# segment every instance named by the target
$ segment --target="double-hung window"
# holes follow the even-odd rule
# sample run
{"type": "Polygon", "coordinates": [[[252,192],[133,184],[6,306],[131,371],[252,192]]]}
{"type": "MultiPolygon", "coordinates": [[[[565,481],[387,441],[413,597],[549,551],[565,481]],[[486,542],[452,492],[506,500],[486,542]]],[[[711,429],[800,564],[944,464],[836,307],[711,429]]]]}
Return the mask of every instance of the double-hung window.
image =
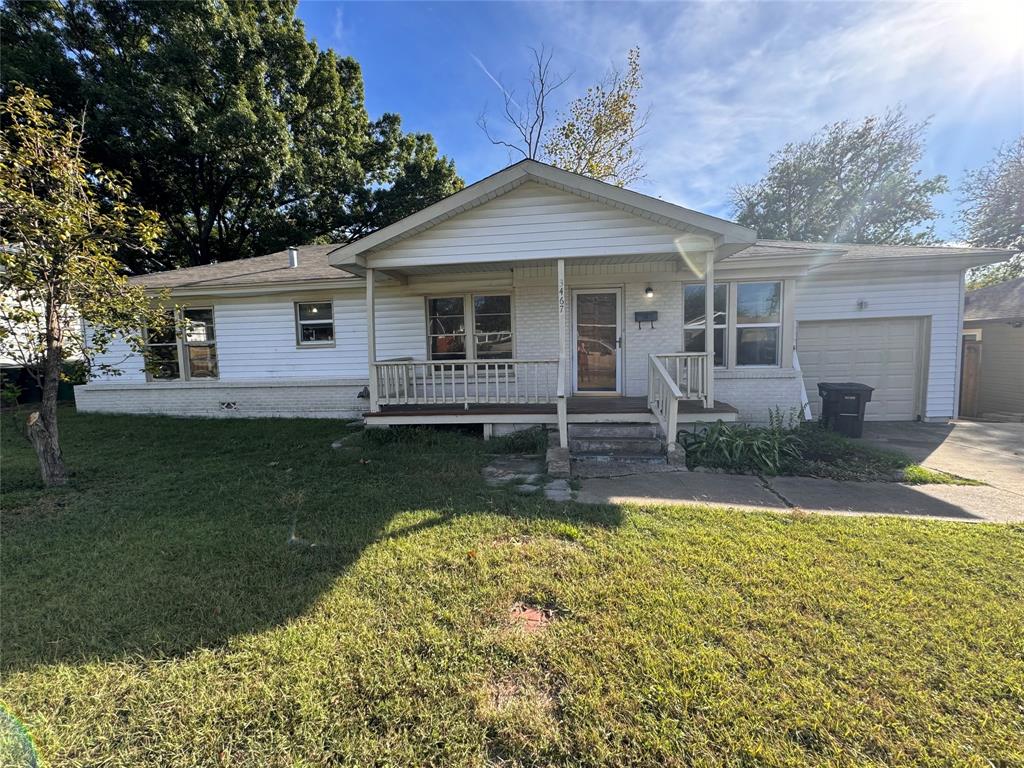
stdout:
{"type": "Polygon", "coordinates": [[[147,347],[149,355],[148,367],[150,378],[160,380],[182,380],[212,378],[218,378],[214,313],[212,306],[168,310],[168,324],[163,332],[147,334],[147,347]]]}
{"type": "Polygon", "coordinates": [[[322,302],[301,302],[295,304],[297,345],[303,347],[332,346],[335,341],[335,331],[333,315],[333,305],[331,301],[322,302]]]}
{"type": "Polygon", "coordinates": [[[511,359],[514,353],[511,296],[506,294],[482,294],[427,298],[427,311],[428,351],[431,360],[443,360],[485,359],[490,360],[511,359]]]}
{"type": "MultiPolygon", "coordinates": [[[[684,287],[684,352],[705,352],[706,315],[705,284],[690,284],[684,287]]],[[[719,367],[725,366],[728,359],[726,344],[728,312],[728,284],[716,283],[714,287],[714,366],[719,367]]]]}
{"type": "Polygon", "coordinates": [[[756,283],[738,283],[736,287],[736,366],[779,366],[780,360],[782,301],[782,282],[760,282],[756,283]]]}

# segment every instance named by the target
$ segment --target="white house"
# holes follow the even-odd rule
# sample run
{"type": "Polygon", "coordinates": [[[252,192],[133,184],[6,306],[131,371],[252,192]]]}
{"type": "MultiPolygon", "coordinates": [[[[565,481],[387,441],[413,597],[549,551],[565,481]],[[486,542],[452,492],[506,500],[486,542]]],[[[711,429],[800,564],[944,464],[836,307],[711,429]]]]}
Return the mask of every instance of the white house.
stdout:
{"type": "Polygon", "coordinates": [[[959,248],[845,245],[757,240],[755,232],[733,223],[526,159],[351,245],[309,246],[261,257],[143,276],[135,280],[153,290],[168,288],[190,329],[174,337],[151,340],[163,364],[147,375],[138,356],[121,367],[123,375],[96,379],[75,391],[79,410],[207,416],[364,417],[369,425],[460,422],[483,424],[485,434],[523,424],[557,423],[564,446],[568,422],[646,420],[670,436],[681,423],[718,419],[764,422],[771,408],[817,410],[816,382],[857,380],[876,388],[866,417],[890,420],[943,420],[956,416],[964,269],[1007,258],[1004,251],[959,248]]]}

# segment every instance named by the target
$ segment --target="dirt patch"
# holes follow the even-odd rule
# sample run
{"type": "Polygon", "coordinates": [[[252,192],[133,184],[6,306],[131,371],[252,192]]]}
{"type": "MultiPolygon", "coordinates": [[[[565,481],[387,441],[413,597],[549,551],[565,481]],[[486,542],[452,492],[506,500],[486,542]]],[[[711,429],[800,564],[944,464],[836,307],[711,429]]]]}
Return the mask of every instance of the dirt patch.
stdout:
{"type": "Polygon", "coordinates": [[[544,630],[556,619],[557,615],[554,608],[536,605],[519,601],[512,605],[509,611],[509,615],[513,625],[519,627],[529,634],[539,633],[544,630]]]}
{"type": "Polygon", "coordinates": [[[522,547],[533,543],[534,537],[526,535],[504,535],[494,538],[491,542],[491,546],[496,547],[508,546],[517,547],[522,547]]]}
{"type": "Polygon", "coordinates": [[[493,681],[488,686],[488,695],[490,707],[497,712],[505,712],[515,708],[527,708],[539,713],[550,715],[556,712],[555,694],[548,686],[525,675],[512,673],[493,681]]]}
{"type": "Polygon", "coordinates": [[[550,677],[538,671],[510,671],[485,683],[477,692],[477,717],[486,725],[489,735],[484,748],[487,765],[497,766],[510,765],[542,765],[539,746],[558,739],[562,715],[558,687],[550,677]]]}

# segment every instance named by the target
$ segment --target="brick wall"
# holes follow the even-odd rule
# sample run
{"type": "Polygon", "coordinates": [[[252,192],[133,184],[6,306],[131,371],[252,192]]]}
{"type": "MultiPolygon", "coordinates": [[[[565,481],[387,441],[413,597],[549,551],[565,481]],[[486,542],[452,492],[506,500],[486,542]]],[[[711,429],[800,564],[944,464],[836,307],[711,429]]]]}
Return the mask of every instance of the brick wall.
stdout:
{"type": "Polygon", "coordinates": [[[738,421],[761,425],[768,421],[770,410],[778,406],[786,418],[793,409],[799,409],[802,404],[802,383],[799,372],[792,369],[758,369],[743,371],[715,371],[715,399],[732,405],[739,410],[738,421]]]}
{"type": "Polygon", "coordinates": [[[81,412],[154,414],[185,416],[253,418],[258,417],[358,418],[366,409],[368,401],[356,397],[366,384],[365,380],[286,380],[250,382],[120,382],[112,381],[96,382],[75,387],[76,407],[81,412]]]}

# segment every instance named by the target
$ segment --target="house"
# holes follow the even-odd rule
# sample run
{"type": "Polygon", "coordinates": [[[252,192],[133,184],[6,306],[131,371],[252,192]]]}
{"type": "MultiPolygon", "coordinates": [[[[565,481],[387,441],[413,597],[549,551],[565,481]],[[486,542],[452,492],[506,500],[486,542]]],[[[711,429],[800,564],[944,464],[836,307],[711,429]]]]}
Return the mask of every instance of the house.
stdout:
{"type": "MultiPolygon", "coordinates": [[[[853,379],[876,387],[867,418],[895,420],[946,420],[956,415],[964,270],[1007,258],[1004,251],[957,248],[846,245],[758,240],[754,231],[731,222],[525,159],[351,245],[307,246],[261,257],[142,276],[134,280],[152,290],[169,289],[179,309],[179,334],[149,340],[160,365],[147,374],[139,357],[129,355],[120,376],[95,379],[76,391],[79,410],[211,416],[365,417],[367,425],[480,423],[485,435],[538,423],[557,425],[564,446],[569,423],[635,421],[653,423],[662,435],[675,435],[678,425],[718,419],[765,422],[771,409],[817,413],[816,382],[853,379]]],[[[110,349],[106,362],[125,357],[126,349],[110,349]]]]}
{"type": "Polygon", "coordinates": [[[1024,421],[1024,319],[1024,277],[968,292],[965,297],[963,344],[963,361],[960,412],[965,416],[999,420],[1024,421]]]}

